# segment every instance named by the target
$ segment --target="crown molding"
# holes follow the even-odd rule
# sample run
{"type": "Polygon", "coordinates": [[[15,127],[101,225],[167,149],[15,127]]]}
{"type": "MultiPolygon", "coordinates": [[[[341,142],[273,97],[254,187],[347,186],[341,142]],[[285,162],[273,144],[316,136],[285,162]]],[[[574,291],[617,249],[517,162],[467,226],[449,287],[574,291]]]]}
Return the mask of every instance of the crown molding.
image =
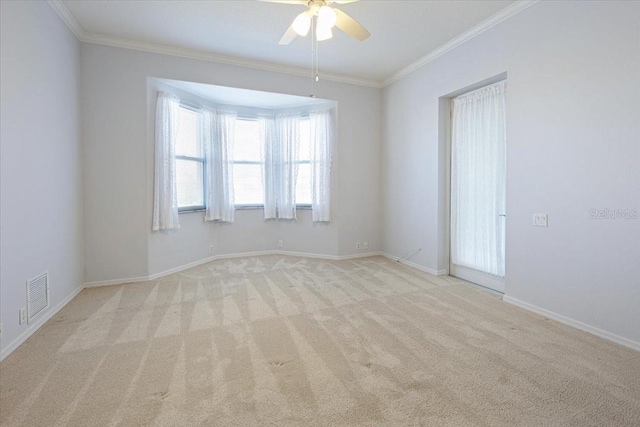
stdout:
{"type": "MultiPolygon", "coordinates": [[[[62,0],[47,0],[50,5],[77,38],[81,42],[96,44],[165,55],[212,62],[234,66],[303,77],[308,77],[310,70],[301,68],[216,54],[211,52],[170,46],[155,43],[143,42],[86,32],[68,9],[62,0]]],[[[498,24],[537,3],[540,0],[519,0],[457,37],[453,39],[421,58],[398,71],[382,81],[330,73],[320,74],[323,79],[335,82],[377,88],[383,88],[391,84],[459,46],[498,24]]]]}
{"type": "MultiPolygon", "coordinates": [[[[216,54],[211,52],[170,46],[154,43],[137,41],[92,33],[85,31],[77,20],[71,13],[62,0],[47,0],[49,4],[73,33],[80,42],[96,44],[165,55],[212,62],[234,66],[305,77],[309,77],[309,70],[301,68],[216,54]]],[[[382,88],[381,82],[376,80],[360,78],[332,73],[320,73],[322,79],[340,83],[378,88],[382,88]]]]}
{"type": "Polygon", "coordinates": [[[81,40],[85,33],[84,29],[82,27],[75,17],[71,13],[66,6],[61,0],[48,0],[49,4],[76,37],[79,40],[81,40]]]}
{"type": "Polygon", "coordinates": [[[527,9],[538,2],[540,0],[520,0],[505,8],[469,30],[454,38],[428,54],[417,60],[393,74],[382,82],[382,87],[385,87],[397,81],[403,77],[431,62],[443,55],[509,18],[527,9]]]}
{"type": "MultiPolygon", "coordinates": [[[[84,32],[79,40],[83,42],[165,55],[212,62],[222,64],[271,72],[280,73],[304,77],[309,77],[309,70],[307,69],[266,62],[245,59],[237,57],[221,55],[209,52],[185,48],[175,47],[153,43],[136,41],[124,39],[84,32]]],[[[381,88],[381,82],[375,80],[365,79],[338,74],[328,73],[321,73],[320,76],[323,80],[362,86],[381,88]]]]}

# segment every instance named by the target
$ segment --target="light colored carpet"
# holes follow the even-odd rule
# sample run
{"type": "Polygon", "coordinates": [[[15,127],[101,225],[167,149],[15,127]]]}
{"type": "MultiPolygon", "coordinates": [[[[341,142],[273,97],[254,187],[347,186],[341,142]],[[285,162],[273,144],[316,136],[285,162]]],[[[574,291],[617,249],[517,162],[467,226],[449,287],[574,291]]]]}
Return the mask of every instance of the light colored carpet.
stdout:
{"type": "Polygon", "coordinates": [[[431,276],[381,257],[339,262],[280,256],[264,256],[217,261],[151,282],[86,289],[0,365],[0,424],[4,426],[216,425],[339,426],[422,425],[445,426],[640,426],[640,354],[501,302],[499,297],[455,278],[431,276]]]}

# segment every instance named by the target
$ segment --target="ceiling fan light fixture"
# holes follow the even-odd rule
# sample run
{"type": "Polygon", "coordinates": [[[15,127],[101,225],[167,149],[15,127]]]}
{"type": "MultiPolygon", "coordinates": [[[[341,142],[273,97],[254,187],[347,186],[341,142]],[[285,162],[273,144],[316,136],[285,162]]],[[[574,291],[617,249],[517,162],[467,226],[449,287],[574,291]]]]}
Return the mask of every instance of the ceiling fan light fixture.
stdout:
{"type": "Polygon", "coordinates": [[[301,36],[305,36],[308,34],[311,24],[311,18],[305,11],[295,18],[293,22],[292,27],[297,34],[301,36]]]}
{"type": "Polygon", "coordinates": [[[327,40],[333,37],[331,27],[322,26],[318,24],[316,27],[316,37],[317,41],[322,41],[327,40]]]}
{"type": "Polygon", "coordinates": [[[321,7],[318,11],[318,26],[330,29],[334,27],[336,23],[337,19],[336,12],[330,7],[325,5],[321,7]]]}

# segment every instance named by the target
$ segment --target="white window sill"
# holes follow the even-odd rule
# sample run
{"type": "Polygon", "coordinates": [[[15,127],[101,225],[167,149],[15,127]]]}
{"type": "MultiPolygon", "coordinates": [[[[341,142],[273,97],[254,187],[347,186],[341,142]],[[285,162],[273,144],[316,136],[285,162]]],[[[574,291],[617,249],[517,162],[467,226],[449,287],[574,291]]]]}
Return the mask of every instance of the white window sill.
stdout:
{"type": "MultiPolygon", "coordinates": [[[[257,209],[263,210],[265,206],[261,205],[236,205],[234,210],[259,210],[257,209]]],[[[188,209],[179,211],[179,214],[200,213],[205,212],[205,208],[196,208],[194,209],[188,209]]],[[[295,210],[312,210],[312,205],[297,205],[295,210]]]]}

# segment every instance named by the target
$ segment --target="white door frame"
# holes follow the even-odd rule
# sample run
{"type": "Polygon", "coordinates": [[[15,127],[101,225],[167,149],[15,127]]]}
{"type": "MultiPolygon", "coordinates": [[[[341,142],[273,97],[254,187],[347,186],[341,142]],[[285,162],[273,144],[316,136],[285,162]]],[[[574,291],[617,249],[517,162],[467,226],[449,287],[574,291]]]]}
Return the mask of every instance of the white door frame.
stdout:
{"type": "MultiPolygon", "coordinates": [[[[505,72],[451,93],[440,98],[441,132],[440,139],[444,141],[445,154],[444,158],[445,208],[444,234],[445,238],[444,245],[444,252],[447,270],[447,274],[453,276],[466,280],[475,284],[503,294],[505,293],[506,273],[507,275],[506,266],[505,264],[505,277],[496,276],[468,268],[454,265],[451,260],[451,185],[452,159],[452,99],[463,94],[506,79],[508,74],[505,72]]],[[[506,241],[506,214],[504,218],[505,236],[506,241]]],[[[505,254],[505,263],[506,265],[506,252],[505,254]]]]}

